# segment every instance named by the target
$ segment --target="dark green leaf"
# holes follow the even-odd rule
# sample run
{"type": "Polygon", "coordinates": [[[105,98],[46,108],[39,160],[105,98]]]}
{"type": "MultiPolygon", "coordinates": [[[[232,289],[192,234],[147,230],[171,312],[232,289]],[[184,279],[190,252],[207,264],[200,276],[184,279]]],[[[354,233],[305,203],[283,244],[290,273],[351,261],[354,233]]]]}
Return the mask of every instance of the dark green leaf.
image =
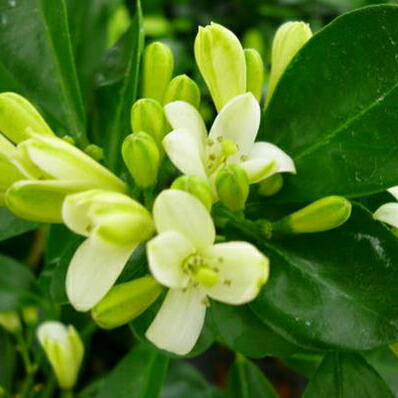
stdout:
{"type": "Polygon", "coordinates": [[[11,342],[9,336],[4,329],[0,328],[0,386],[4,388],[7,391],[11,391],[11,386],[15,369],[16,359],[16,352],[15,348],[11,342]]]}
{"type": "Polygon", "coordinates": [[[116,45],[107,52],[104,62],[96,76],[96,83],[97,87],[95,99],[96,105],[96,112],[94,116],[94,134],[96,142],[105,149],[105,160],[108,167],[117,172],[121,165],[121,145],[124,138],[131,132],[130,121],[130,109],[136,97],[138,75],[140,58],[143,42],[142,19],[140,2],[137,0],[136,11],[129,29],[116,45]]]}
{"type": "Polygon", "coordinates": [[[324,355],[316,353],[306,352],[295,354],[290,357],[282,359],[289,367],[298,373],[306,377],[307,378],[311,378],[316,371],[320,364],[323,359],[324,355]]]}
{"type": "Polygon", "coordinates": [[[26,97],[41,108],[53,128],[61,134],[67,134],[80,138],[84,137],[85,129],[85,116],[73,58],[66,13],[65,0],[0,0],[0,27],[1,31],[0,40],[0,91],[15,91],[26,97]]]}
{"type": "Polygon", "coordinates": [[[239,355],[231,367],[228,377],[228,383],[226,395],[226,398],[250,398],[254,397],[259,398],[277,398],[278,396],[270,383],[258,367],[252,362],[239,355]]]}
{"type": "Polygon", "coordinates": [[[271,276],[257,300],[250,304],[255,313],[264,321],[283,336],[304,346],[320,349],[334,347],[357,350],[363,350],[385,345],[398,339],[398,274],[398,240],[385,226],[373,219],[372,214],[358,205],[354,205],[351,219],[339,229],[321,233],[283,237],[256,243],[271,258],[271,276]]]}
{"type": "Polygon", "coordinates": [[[30,270],[25,266],[12,259],[0,254],[0,311],[15,310],[26,305],[39,304],[41,299],[39,290],[34,277],[30,270]]]}
{"type": "Polygon", "coordinates": [[[264,117],[261,138],[275,143],[293,157],[297,167],[297,176],[289,176],[279,199],[285,201],[308,201],[332,194],[356,197],[379,192],[398,184],[398,174],[395,169],[398,162],[398,137],[397,133],[398,117],[396,110],[398,99],[398,6],[387,6],[370,7],[347,14],[337,19],[313,37],[294,59],[279,83],[264,117]]]}
{"type": "Polygon", "coordinates": [[[268,326],[261,321],[253,312],[249,306],[231,306],[212,301],[210,308],[212,322],[221,342],[225,344],[235,351],[247,356],[254,358],[261,358],[268,355],[275,356],[288,356],[300,349],[276,333],[268,326]]]}
{"type": "Polygon", "coordinates": [[[394,396],[388,386],[376,371],[366,363],[366,362],[361,356],[354,354],[335,353],[327,355],[321,364],[304,393],[303,398],[328,398],[332,397],[347,398],[357,398],[361,397],[378,398],[391,398],[394,396]]]}
{"type": "Polygon", "coordinates": [[[174,360],[170,363],[170,367],[160,396],[162,398],[175,398],[179,397],[200,398],[215,398],[219,392],[215,387],[211,386],[201,374],[193,366],[186,362],[174,360]]]}
{"type": "Polygon", "coordinates": [[[107,377],[96,398],[107,398],[111,397],[126,398],[154,398],[158,397],[166,374],[168,363],[168,358],[163,355],[157,350],[152,349],[148,346],[139,346],[131,351],[116,367],[107,377]]]}
{"type": "Polygon", "coordinates": [[[19,235],[37,228],[40,224],[35,223],[24,220],[16,216],[12,213],[5,207],[1,207],[0,210],[0,241],[2,241],[19,235]]]}

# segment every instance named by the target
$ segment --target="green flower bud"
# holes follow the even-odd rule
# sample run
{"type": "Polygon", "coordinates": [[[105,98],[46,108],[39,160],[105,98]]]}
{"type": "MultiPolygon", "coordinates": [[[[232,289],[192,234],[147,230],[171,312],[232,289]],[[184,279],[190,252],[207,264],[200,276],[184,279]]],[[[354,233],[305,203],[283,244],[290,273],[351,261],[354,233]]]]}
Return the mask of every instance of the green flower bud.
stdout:
{"type": "Polygon", "coordinates": [[[159,149],[163,148],[162,145],[162,141],[164,137],[171,129],[166,118],[163,108],[159,102],[155,100],[146,98],[138,101],[133,105],[131,112],[131,123],[133,132],[136,133],[143,131],[152,136],[158,145],[159,149]]]}
{"type": "Polygon", "coordinates": [[[196,83],[186,75],[181,75],[174,78],[168,85],[164,99],[164,105],[174,101],[184,101],[189,103],[195,107],[195,108],[199,109],[200,105],[200,90],[196,83]]]}
{"type": "Polygon", "coordinates": [[[259,102],[261,100],[264,82],[264,65],[260,54],[256,50],[252,49],[245,49],[244,52],[246,61],[247,75],[247,91],[252,92],[259,102]]]}
{"type": "Polygon", "coordinates": [[[246,173],[242,167],[236,164],[230,164],[221,169],[216,178],[215,184],[219,200],[228,208],[233,211],[240,211],[244,209],[249,192],[249,180],[246,173]]]}
{"type": "Polygon", "coordinates": [[[228,102],[234,97],[246,93],[246,63],[243,49],[237,37],[230,31],[224,27],[218,24],[212,23],[204,28],[200,26],[194,45],[195,58],[201,73],[209,89],[214,102],[218,111],[228,102]]]}
{"type": "Polygon", "coordinates": [[[114,286],[100,302],[92,309],[91,314],[93,319],[101,328],[108,329],[112,329],[124,325],[137,317],[153,304],[162,292],[163,288],[155,279],[150,276],[146,276],[141,278],[114,286]]]}
{"type": "Polygon", "coordinates": [[[17,181],[21,180],[26,177],[18,170],[16,166],[11,163],[8,158],[6,158],[0,151],[0,206],[5,205],[5,193],[10,186],[17,181]]]}
{"type": "Polygon", "coordinates": [[[94,144],[89,144],[84,150],[85,153],[92,158],[97,161],[100,161],[104,159],[104,152],[102,148],[94,144]]]}
{"type": "Polygon", "coordinates": [[[202,178],[198,176],[190,175],[184,175],[177,178],[171,185],[171,189],[177,189],[185,191],[198,198],[210,212],[213,202],[213,197],[211,189],[209,183],[202,178]]]}
{"type": "Polygon", "coordinates": [[[72,325],[66,326],[59,322],[49,321],[40,325],[37,331],[38,340],[42,346],[58,380],[60,387],[64,389],[72,389],[76,383],[83,358],[84,352],[84,346],[80,337],[72,325]]]}
{"type": "Polygon", "coordinates": [[[289,215],[273,224],[273,230],[278,232],[294,234],[299,233],[309,233],[327,231],[338,227],[345,223],[349,218],[351,214],[351,203],[345,198],[338,196],[330,196],[318,200],[298,211],[289,215]]]}
{"type": "Polygon", "coordinates": [[[166,89],[172,77],[174,65],[174,60],[172,50],[166,45],[159,42],[154,42],[146,47],[143,58],[143,98],[151,98],[163,103],[163,100],[166,89]]]}
{"type": "Polygon", "coordinates": [[[267,97],[265,105],[267,106],[280,79],[286,68],[296,54],[306,43],[312,36],[312,32],[309,26],[302,22],[287,22],[278,29],[273,40],[271,70],[268,89],[267,97]]]}
{"type": "Polygon", "coordinates": [[[160,160],[159,150],[154,139],[148,134],[143,132],[139,132],[127,136],[122,145],[122,153],[124,161],[137,186],[141,188],[148,188],[154,186],[156,183],[159,166],[159,158],[160,160]]]}
{"type": "Polygon", "coordinates": [[[27,325],[33,325],[37,324],[39,317],[39,311],[37,307],[31,306],[27,306],[22,309],[22,317],[24,321],[27,325]]]}
{"type": "Polygon", "coordinates": [[[272,196],[279,192],[283,186],[283,178],[281,174],[277,173],[259,183],[259,194],[266,197],[272,196]]]}
{"type": "Polygon", "coordinates": [[[34,135],[49,136],[54,136],[53,132],[33,105],[23,97],[15,93],[8,92],[0,94],[0,131],[12,141],[18,143],[34,136],[34,135]]]}
{"type": "Polygon", "coordinates": [[[172,33],[174,22],[173,20],[173,25],[169,20],[162,16],[154,15],[145,15],[144,17],[143,26],[146,37],[161,37],[168,36],[172,33]]]}
{"type": "Polygon", "coordinates": [[[263,57],[265,57],[269,51],[264,41],[264,36],[262,32],[257,29],[250,29],[244,33],[242,42],[245,48],[252,48],[256,50],[263,57]]]}
{"type": "Polygon", "coordinates": [[[20,319],[17,312],[15,311],[4,311],[0,312],[0,324],[7,332],[15,334],[21,330],[21,324],[20,319]]]}

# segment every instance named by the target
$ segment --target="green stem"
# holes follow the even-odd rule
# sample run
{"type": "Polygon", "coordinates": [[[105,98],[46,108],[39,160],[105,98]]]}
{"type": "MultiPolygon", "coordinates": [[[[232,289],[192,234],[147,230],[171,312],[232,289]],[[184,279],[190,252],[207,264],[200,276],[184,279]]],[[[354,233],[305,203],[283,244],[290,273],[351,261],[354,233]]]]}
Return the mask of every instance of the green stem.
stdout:
{"type": "Polygon", "coordinates": [[[150,211],[152,210],[154,199],[153,193],[153,189],[151,188],[146,188],[148,189],[143,189],[144,203],[146,208],[150,211]]]}
{"type": "Polygon", "coordinates": [[[74,394],[73,395],[73,390],[71,389],[65,389],[61,390],[60,398],[73,398],[74,394]]]}

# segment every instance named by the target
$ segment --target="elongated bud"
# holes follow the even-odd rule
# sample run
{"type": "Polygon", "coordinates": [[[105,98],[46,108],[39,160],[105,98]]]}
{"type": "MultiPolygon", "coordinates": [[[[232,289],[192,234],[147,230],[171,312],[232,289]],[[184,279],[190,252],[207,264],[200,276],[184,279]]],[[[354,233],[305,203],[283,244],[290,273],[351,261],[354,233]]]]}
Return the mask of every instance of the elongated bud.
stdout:
{"type": "Polygon", "coordinates": [[[84,355],[84,346],[79,335],[72,325],[66,326],[59,322],[49,321],[40,325],[37,331],[38,340],[42,346],[58,380],[60,387],[64,389],[72,389],[76,383],[78,375],[84,355]]]}
{"type": "Polygon", "coordinates": [[[166,89],[172,77],[174,65],[174,60],[172,51],[168,46],[160,42],[154,42],[146,47],[143,60],[143,98],[151,98],[163,103],[163,100],[166,89]]]}
{"type": "Polygon", "coordinates": [[[162,141],[164,137],[171,129],[167,121],[164,110],[160,103],[156,100],[144,98],[138,101],[133,105],[131,112],[131,123],[133,132],[137,133],[143,131],[152,136],[155,140],[159,148],[162,148],[162,141]]]}
{"type": "Polygon", "coordinates": [[[264,64],[260,55],[259,52],[253,49],[245,49],[244,52],[246,61],[247,77],[247,91],[252,92],[255,97],[259,102],[261,100],[264,82],[264,64]]]}
{"type": "Polygon", "coordinates": [[[172,183],[171,188],[185,191],[196,197],[203,203],[206,208],[210,211],[213,203],[213,197],[211,189],[209,183],[202,178],[198,176],[190,175],[185,175],[179,177],[172,183]]]}
{"type": "Polygon", "coordinates": [[[200,27],[194,45],[195,58],[201,73],[209,89],[218,112],[228,102],[234,97],[246,93],[246,65],[244,51],[237,37],[229,30],[218,24],[212,23],[204,28],[200,27]]]}
{"type": "Polygon", "coordinates": [[[161,293],[163,289],[161,285],[154,280],[151,276],[146,276],[141,278],[114,286],[100,302],[92,309],[91,314],[94,320],[101,328],[108,329],[112,329],[124,325],[137,317],[141,314],[154,303],[161,293]]]}
{"type": "Polygon", "coordinates": [[[278,173],[279,174],[275,174],[259,183],[259,194],[266,197],[272,196],[279,192],[280,190],[283,186],[283,179],[282,175],[278,173]]]}
{"type": "Polygon", "coordinates": [[[217,175],[215,183],[218,196],[221,202],[232,211],[239,211],[244,209],[249,192],[249,180],[245,171],[239,165],[231,164],[224,167],[217,175]]]}
{"type": "Polygon", "coordinates": [[[351,203],[345,198],[338,196],[329,196],[316,201],[300,210],[287,216],[273,224],[273,230],[278,232],[294,234],[299,233],[309,233],[326,231],[337,228],[346,222],[349,218],[351,214],[351,203]]]}
{"type": "Polygon", "coordinates": [[[7,332],[15,334],[21,330],[21,324],[20,319],[17,312],[15,311],[4,311],[0,312],[0,324],[7,332]]]}
{"type": "Polygon", "coordinates": [[[194,106],[198,110],[200,106],[200,90],[197,84],[191,79],[186,75],[181,75],[172,79],[167,88],[164,100],[165,105],[171,102],[178,101],[182,101],[187,102],[194,106]]]}
{"type": "Polygon", "coordinates": [[[39,311],[37,307],[31,306],[27,306],[22,309],[22,317],[24,322],[28,325],[34,325],[38,323],[39,315],[39,311]]]}
{"type": "Polygon", "coordinates": [[[271,71],[266,102],[267,106],[279,81],[287,66],[296,54],[312,36],[312,32],[310,28],[306,23],[300,22],[287,22],[278,29],[275,35],[273,42],[272,50],[271,71]]]}
{"type": "Polygon", "coordinates": [[[33,105],[23,97],[15,93],[7,92],[0,94],[0,131],[12,141],[18,143],[34,136],[35,135],[54,136],[53,132],[33,105]]]}
{"type": "Polygon", "coordinates": [[[159,150],[154,139],[148,134],[143,132],[139,132],[127,136],[122,145],[122,153],[124,161],[137,186],[141,188],[148,188],[154,186],[156,183],[159,166],[159,150]]]}
{"type": "Polygon", "coordinates": [[[5,193],[10,186],[17,181],[23,179],[24,175],[18,170],[16,166],[11,163],[4,155],[0,153],[0,205],[5,205],[5,193]]]}

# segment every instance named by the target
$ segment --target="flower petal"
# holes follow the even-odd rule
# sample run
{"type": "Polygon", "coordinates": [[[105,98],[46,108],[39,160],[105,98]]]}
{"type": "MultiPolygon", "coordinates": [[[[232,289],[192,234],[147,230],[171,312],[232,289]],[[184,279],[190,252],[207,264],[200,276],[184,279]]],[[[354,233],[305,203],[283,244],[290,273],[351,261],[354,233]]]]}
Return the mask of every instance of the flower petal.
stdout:
{"type": "Polygon", "coordinates": [[[79,311],[88,311],[104,297],[116,281],[130,256],[137,246],[137,244],[133,244],[120,247],[104,243],[100,244],[99,240],[89,238],[82,243],[75,253],[68,268],[66,280],[66,289],[68,297],[73,307],[79,311]]]}
{"type": "Polygon", "coordinates": [[[253,184],[263,180],[269,177],[277,172],[277,165],[275,161],[267,159],[251,159],[241,163],[242,168],[245,170],[248,177],[250,183],[253,184]]]}
{"type": "Polygon", "coordinates": [[[170,231],[178,232],[190,241],[196,249],[204,249],[211,245],[215,239],[215,228],[211,217],[205,207],[197,198],[186,192],[179,190],[170,189],[161,192],[154,203],[153,212],[156,227],[159,233],[170,231]]]}
{"type": "Polygon", "coordinates": [[[390,225],[396,228],[398,228],[398,203],[387,203],[378,208],[374,214],[374,218],[385,223],[390,225]]]}
{"type": "Polygon", "coordinates": [[[196,139],[202,155],[204,154],[204,147],[207,136],[207,132],[205,124],[202,117],[196,108],[187,102],[181,101],[176,101],[165,105],[165,113],[168,120],[174,130],[187,130],[196,139]]]}
{"type": "Polygon", "coordinates": [[[195,250],[190,241],[178,232],[171,231],[167,232],[164,232],[147,243],[147,252],[149,267],[152,274],[159,283],[168,287],[179,288],[183,288],[187,285],[189,278],[185,272],[184,274],[183,263],[187,257],[195,252],[195,250]]]}
{"type": "Polygon", "coordinates": [[[395,186],[387,190],[392,196],[394,196],[395,199],[398,200],[398,186],[395,186]]]}
{"type": "Polygon", "coordinates": [[[226,104],[216,118],[208,137],[216,143],[219,137],[232,140],[236,143],[239,149],[238,153],[229,158],[233,161],[238,161],[242,155],[248,155],[257,135],[260,123],[261,112],[259,104],[252,93],[247,93],[234,98],[226,104]]]}
{"type": "Polygon", "coordinates": [[[170,159],[177,168],[183,173],[189,175],[195,175],[207,179],[207,178],[204,166],[204,162],[201,149],[195,137],[188,130],[180,129],[167,134],[162,143],[165,150],[170,159]]]}
{"type": "Polygon", "coordinates": [[[171,289],[168,293],[158,313],[146,333],[147,339],[160,348],[180,355],[188,354],[194,347],[201,333],[205,319],[206,307],[203,302],[204,296],[203,292],[199,289],[195,288],[185,290],[179,289],[171,289]]]}
{"type": "Polygon", "coordinates": [[[246,242],[230,242],[218,244],[213,246],[204,253],[204,256],[217,261],[217,267],[219,271],[220,282],[215,286],[206,288],[206,293],[212,298],[219,301],[230,304],[244,304],[254,299],[268,278],[269,274],[269,262],[268,258],[252,245],[246,242]]]}

